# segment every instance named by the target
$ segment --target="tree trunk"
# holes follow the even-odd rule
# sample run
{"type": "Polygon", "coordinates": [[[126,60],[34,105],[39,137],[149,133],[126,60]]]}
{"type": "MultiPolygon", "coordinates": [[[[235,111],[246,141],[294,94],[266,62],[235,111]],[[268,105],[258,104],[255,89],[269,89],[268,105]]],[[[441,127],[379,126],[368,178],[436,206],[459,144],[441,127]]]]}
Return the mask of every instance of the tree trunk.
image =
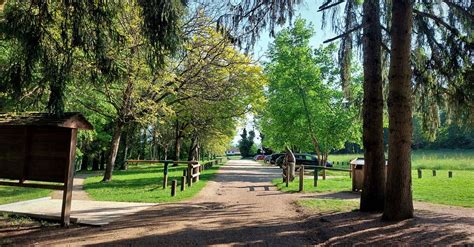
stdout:
{"type": "Polygon", "coordinates": [[[100,153],[96,153],[94,156],[92,166],[92,170],[95,171],[99,170],[99,163],[100,161],[98,155],[99,157],[100,153]]]}
{"type": "Polygon", "coordinates": [[[81,171],[87,171],[88,169],[89,159],[89,155],[86,153],[85,152],[82,158],[81,169],[81,171]]]}
{"type": "Polygon", "coordinates": [[[116,158],[118,152],[120,141],[121,135],[123,128],[124,124],[119,120],[118,120],[115,125],[112,139],[110,149],[110,153],[107,162],[103,180],[101,181],[109,181],[111,180],[114,167],[116,158]]]}
{"type": "MultiPolygon", "coordinates": [[[[127,170],[128,168],[128,163],[126,162],[128,158],[129,144],[130,144],[129,135],[130,135],[129,133],[125,133],[124,139],[124,153],[123,157],[122,168],[123,170],[127,170]]],[[[129,127],[128,129],[127,127],[128,131],[130,131],[129,127]]]]}
{"type": "Polygon", "coordinates": [[[411,185],[411,167],[412,117],[411,100],[412,102],[411,78],[412,74],[410,62],[412,22],[412,0],[399,0],[392,2],[391,54],[389,76],[389,96],[388,100],[389,122],[389,160],[387,186],[383,219],[388,221],[401,220],[413,217],[413,207],[411,185]]]}
{"type": "Polygon", "coordinates": [[[99,168],[100,170],[104,170],[105,168],[106,158],[107,154],[106,156],[106,151],[101,151],[100,156],[100,164],[99,168]]]}
{"type": "Polygon", "coordinates": [[[366,212],[379,212],[383,211],[384,205],[385,183],[385,161],[383,143],[383,104],[381,54],[381,44],[380,5],[378,0],[366,0],[363,4],[363,10],[364,14],[363,21],[365,26],[364,30],[363,39],[364,59],[363,57],[364,77],[363,127],[364,161],[364,186],[362,192],[360,204],[360,210],[366,212]]]}
{"type": "Polygon", "coordinates": [[[147,159],[145,158],[146,152],[145,153],[146,148],[147,136],[147,132],[146,128],[143,128],[143,134],[141,140],[142,138],[141,147],[140,153],[141,155],[139,156],[144,157],[141,159],[147,159]]]}
{"type": "Polygon", "coordinates": [[[192,137],[191,140],[191,142],[188,154],[188,161],[195,161],[197,160],[198,152],[197,154],[198,150],[197,139],[196,137],[192,137]]]}

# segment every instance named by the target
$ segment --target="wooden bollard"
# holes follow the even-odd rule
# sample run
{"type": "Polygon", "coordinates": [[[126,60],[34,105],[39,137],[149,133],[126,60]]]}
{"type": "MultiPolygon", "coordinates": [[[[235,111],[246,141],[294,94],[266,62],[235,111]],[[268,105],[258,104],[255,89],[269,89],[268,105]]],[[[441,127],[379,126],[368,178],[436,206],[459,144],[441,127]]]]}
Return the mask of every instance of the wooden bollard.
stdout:
{"type": "Polygon", "coordinates": [[[314,187],[317,187],[318,185],[318,170],[315,166],[314,173],[314,187]]]}
{"type": "Polygon", "coordinates": [[[187,174],[187,178],[188,186],[190,186],[191,188],[193,180],[192,177],[192,167],[189,167],[188,165],[187,174]]]}
{"type": "Polygon", "coordinates": [[[323,169],[322,174],[323,180],[326,180],[326,169],[323,169]]]}
{"type": "Polygon", "coordinates": [[[299,173],[299,192],[302,192],[304,189],[304,167],[305,166],[301,165],[299,173]]]}
{"type": "Polygon", "coordinates": [[[451,178],[452,178],[452,174],[453,176],[452,171],[448,171],[448,177],[451,178]]]}
{"type": "Polygon", "coordinates": [[[418,177],[420,180],[422,177],[422,170],[421,169],[417,169],[418,177]]]}
{"type": "Polygon", "coordinates": [[[181,191],[184,191],[186,186],[186,176],[182,176],[181,179],[181,189],[180,187],[181,191]]]}
{"type": "Polygon", "coordinates": [[[164,172],[163,185],[163,189],[166,188],[168,180],[168,163],[165,163],[164,165],[164,169],[163,174],[164,172]]]}
{"type": "Polygon", "coordinates": [[[432,175],[435,176],[436,176],[436,170],[432,170],[432,175]]]}
{"type": "Polygon", "coordinates": [[[177,180],[172,180],[171,189],[171,196],[173,196],[173,198],[176,194],[177,182],[177,180]]]}
{"type": "Polygon", "coordinates": [[[290,175],[290,165],[287,165],[286,181],[286,187],[289,187],[290,175]]]}

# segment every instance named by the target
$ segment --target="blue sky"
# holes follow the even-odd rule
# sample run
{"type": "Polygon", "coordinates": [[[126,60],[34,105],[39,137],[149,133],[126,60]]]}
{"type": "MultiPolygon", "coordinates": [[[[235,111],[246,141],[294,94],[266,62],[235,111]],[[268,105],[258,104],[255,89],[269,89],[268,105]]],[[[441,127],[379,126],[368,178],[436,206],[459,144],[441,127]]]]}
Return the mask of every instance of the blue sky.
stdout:
{"type": "MultiPolygon", "coordinates": [[[[311,45],[315,48],[320,46],[324,41],[337,35],[327,26],[323,31],[321,27],[322,18],[322,14],[319,12],[317,12],[319,5],[313,2],[312,4],[308,3],[303,3],[297,7],[296,16],[300,16],[308,21],[312,23],[315,30],[315,34],[310,41],[311,45]]],[[[273,38],[269,37],[269,31],[261,32],[260,39],[256,43],[253,51],[254,57],[257,59],[265,55],[269,45],[273,40],[273,38]]],[[[249,130],[253,130],[253,117],[249,115],[247,119],[246,123],[239,127],[236,135],[233,140],[233,144],[237,144],[240,139],[240,135],[244,126],[249,130]]],[[[256,138],[255,142],[259,144],[260,140],[258,130],[255,130],[257,138],[256,138]]],[[[283,27],[277,28],[276,32],[277,31],[283,28],[288,26],[288,24],[283,27]]]]}

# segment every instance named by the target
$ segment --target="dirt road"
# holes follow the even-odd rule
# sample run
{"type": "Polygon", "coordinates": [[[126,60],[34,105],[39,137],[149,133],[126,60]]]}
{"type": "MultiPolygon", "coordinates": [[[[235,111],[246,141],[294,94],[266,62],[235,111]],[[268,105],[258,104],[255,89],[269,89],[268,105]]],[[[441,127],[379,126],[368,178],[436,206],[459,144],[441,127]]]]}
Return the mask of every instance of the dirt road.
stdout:
{"type": "Polygon", "coordinates": [[[66,229],[55,226],[49,227],[27,227],[0,229],[0,236],[4,244],[75,245],[114,245],[195,246],[236,245],[279,246],[298,246],[320,244],[325,245],[340,244],[344,245],[357,243],[374,244],[385,244],[389,243],[402,244],[428,244],[432,243],[447,244],[473,243],[474,221],[470,215],[473,211],[469,209],[457,208],[446,214],[439,210],[429,211],[430,207],[425,206],[416,212],[416,218],[396,223],[380,222],[380,214],[367,214],[356,212],[337,213],[329,215],[303,214],[293,203],[298,198],[316,198],[314,197],[353,199],[354,195],[349,193],[319,194],[288,194],[277,191],[269,182],[274,178],[280,178],[280,170],[272,167],[264,167],[253,161],[233,160],[221,168],[215,180],[208,183],[198,196],[186,202],[159,205],[131,216],[127,216],[104,227],[92,227],[76,226],[66,229]]]}

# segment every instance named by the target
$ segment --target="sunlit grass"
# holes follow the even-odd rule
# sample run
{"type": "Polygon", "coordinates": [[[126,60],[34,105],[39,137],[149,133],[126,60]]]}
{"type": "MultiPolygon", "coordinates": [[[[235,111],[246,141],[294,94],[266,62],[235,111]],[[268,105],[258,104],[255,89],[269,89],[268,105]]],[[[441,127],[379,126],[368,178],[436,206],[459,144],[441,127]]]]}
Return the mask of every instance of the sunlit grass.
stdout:
{"type": "MultiPolygon", "coordinates": [[[[474,150],[415,150],[412,154],[412,168],[415,169],[421,168],[422,169],[434,169],[457,170],[474,170],[474,150]]],[[[345,162],[344,167],[348,168],[347,162],[354,159],[359,157],[363,157],[363,154],[337,154],[333,155],[329,155],[329,160],[336,162],[345,162]]]]}
{"type": "Polygon", "coordinates": [[[213,178],[220,165],[216,165],[209,169],[203,171],[200,176],[200,181],[196,183],[191,187],[186,186],[185,191],[180,191],[180,180],[183,174],[183,169],[187,168],[184,164],[176,167],[169,166],[168,186],[164,189],[162,188],[163,178],[163,164],[149,164],[145,165],[138,165],[131,167],[126,171],[115,171],[111,182],[101,182],[102,176],[89,177],[85,180],[84,189],[94,200],[109,201],[138,202],[171,202],[178,201],[190,198],[197,194],[206,184],[206,182],[213,178]],[[178,185],[177,192],[175,197],[171,197],[171,181],[175,179],[178,181],[178,185]]]}
{"type": "MultiPolygon", "coordinates": [[[[437,170],[437,177],[433,177],[431,170],[422,170],[424,176],[420,179],[417,178],[417,170],[412,170],[413,194],[413,200],[449,205],[468,207],[474,207],[474,171],[460,170],[453,171],[453,178],[448,178],[448,170],[437,170]]],[[[323,180],[321,179],[318,180],[318,187],[313,187],[313,179],[304,179],[304,192],[328,192],[351,191],[352,187],[351,178],[345,177],[343,178],[336,178],[323,180]]],[[[285,183],[280,179],[276,179],[272,182],[277,186],[279,190],[287,192],[297,192],[299,188],[299,180],[297,179],[286,187],[285,183]]]]}
{"type": "Polygon", "coordinates": [[[51,194],[52,190],[43,189],[29,188],[25,188],[9,186],[0,186],[0,204],[6,204],[21,201],[34,199],[48,196],[51,194]]]}
{"type": "Polygon", "coordinates": [[[297,205],[304,207],[315,213],[322,213],[327,214],[325,213],[347,212],[352,211],[358,209],[359,205],[359,200],[353,200],[331,199],[307,199],[305,200],[300,200],[296,201],[297,205]]]}

